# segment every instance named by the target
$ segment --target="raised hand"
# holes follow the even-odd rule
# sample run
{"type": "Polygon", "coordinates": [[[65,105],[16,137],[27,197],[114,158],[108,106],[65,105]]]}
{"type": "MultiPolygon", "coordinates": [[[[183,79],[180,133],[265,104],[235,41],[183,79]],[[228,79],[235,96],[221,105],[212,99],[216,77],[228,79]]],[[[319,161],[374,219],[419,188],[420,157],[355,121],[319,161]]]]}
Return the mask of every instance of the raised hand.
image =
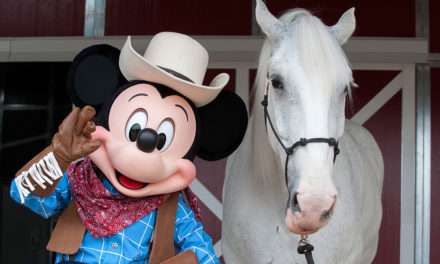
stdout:
{"type": "Polygon", "coordinates": [[[91,135],[96,129],[95,123],[92,120],[96,113],[93,107],[89,106],[82,107],[82,109],[75,107],[63,121],[59,127],[58,132],[53,136],[52,141],[53,152],[61,168],[66,169],[70,163],[93,152],[98,149],[101,141],[92,139],[91,135]]]}

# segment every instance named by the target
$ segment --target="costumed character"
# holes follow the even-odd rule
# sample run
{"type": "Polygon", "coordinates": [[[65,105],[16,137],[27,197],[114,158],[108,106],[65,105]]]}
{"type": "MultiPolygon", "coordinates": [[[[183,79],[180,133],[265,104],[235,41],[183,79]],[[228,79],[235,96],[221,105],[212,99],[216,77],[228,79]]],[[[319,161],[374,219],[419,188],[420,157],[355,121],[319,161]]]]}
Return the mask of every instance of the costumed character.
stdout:
{"type": "Polygon", "coordinates": [[[207,160],[218,160],[226,157],[238,147],[244,135],[247,124],[247,112],[243,101],[234,93],[222,91],[229,80],[228,74],[223,73],[214,78],[209,86],[202,84],[208,65],[208,53],[196,40],[178,33],[165,32],[154,35],[143,57],[134,50],[129,36],[121,51],[108,45],[97,45],[84,49],[75,57],[68,76],[68,86],[75,108],[63,121],[49,146],[18,171],[11,185],[10,194],[13,199],[46,219],[61,213],[46,249],[57,253],[55,263],[218,263],[210,238],[197,218],[199,213],[197,201],[187,188],[196,176],[196,169],[192,161],[197,156],[207,160]]]}

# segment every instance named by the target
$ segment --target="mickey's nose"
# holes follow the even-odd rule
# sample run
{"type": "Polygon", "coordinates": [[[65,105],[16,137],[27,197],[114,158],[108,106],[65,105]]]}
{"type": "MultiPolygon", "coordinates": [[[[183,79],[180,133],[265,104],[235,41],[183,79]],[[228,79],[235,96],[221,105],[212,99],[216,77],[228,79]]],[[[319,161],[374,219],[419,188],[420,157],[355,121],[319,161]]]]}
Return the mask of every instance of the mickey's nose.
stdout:
{"type": "Polygon", "coordinates": [[[141,130],[137,138],[137,146],[141,151],[149,153],[154,151],[158,143],[158,135],[156,131],[152,129],[148,128],[144,128],[146,129],[141,130]]]}

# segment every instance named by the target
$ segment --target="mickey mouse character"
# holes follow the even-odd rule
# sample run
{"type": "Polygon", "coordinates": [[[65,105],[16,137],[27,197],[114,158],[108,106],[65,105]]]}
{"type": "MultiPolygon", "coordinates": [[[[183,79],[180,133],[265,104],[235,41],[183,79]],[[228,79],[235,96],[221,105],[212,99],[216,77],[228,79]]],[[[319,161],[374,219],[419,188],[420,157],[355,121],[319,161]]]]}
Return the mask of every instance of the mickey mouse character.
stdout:
{"type": "Polygon", "coordinates": [[[11,197],[46,219],[62,211],[47,247],[49,251],[57,252],[55,263],[198,263],[218,263],[211,240],[196,217],[199,211],[194,198],[187,188],[196,176],[196,169],[192,161],[197,156],[207,160],[216,160],[226,157],[236,149],[242,140],[247,124],[247,113],[244,103],[237,95],[222,90],[229,80],[229,76],[223,73],[214,78],[209,87],[202,84],[208,64],[208,53],[196,40],[178,33],[162,32],[153,37],[144,55],[139,55],[133,48],[129,36],[121,51],[108,45],[97,45],[85,49],[75,57],[68,78],[68,85],[75,107],[62,123],[52,140],[52,144],[35,157],[20,170],[11,185],[11,197]]]}

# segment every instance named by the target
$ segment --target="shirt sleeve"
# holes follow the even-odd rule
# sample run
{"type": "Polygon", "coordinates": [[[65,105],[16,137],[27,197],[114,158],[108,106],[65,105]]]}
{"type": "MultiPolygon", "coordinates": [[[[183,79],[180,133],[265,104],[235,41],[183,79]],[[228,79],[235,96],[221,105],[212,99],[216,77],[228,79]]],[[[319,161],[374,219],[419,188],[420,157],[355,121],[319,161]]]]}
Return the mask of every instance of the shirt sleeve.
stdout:
{"type": "Polygon", "coordinates": [[[176,221],[174,239],[177,248],[179,252],[183,252],[189,249],[193,251],[196,255],[200,264],[216,264],[220,263],[218,258],[215,253],[212,243],[211,237],[205,232],[201,223],[196,219],[192,210],[188,206],[183,199],[182,194],[180,194],[178,204],[176,216],[176,221]]]}
{"type": "Polygon", "coordinates": [[[32,211],[46,219],[58,213],[63,210],[67,206],[71,199],[71,195],[68,180],[67,174],[65,173],[60,180],[59,180],[55,189],[52,193],[47,196],[43,197],[36,196],[31,193],[25,197],[22,203],[20,197],[15,178],[11,183],[10,190],[10,195],[12,199],[18,203],[22,204],[26,207],[32,210],[32,211]]]}

